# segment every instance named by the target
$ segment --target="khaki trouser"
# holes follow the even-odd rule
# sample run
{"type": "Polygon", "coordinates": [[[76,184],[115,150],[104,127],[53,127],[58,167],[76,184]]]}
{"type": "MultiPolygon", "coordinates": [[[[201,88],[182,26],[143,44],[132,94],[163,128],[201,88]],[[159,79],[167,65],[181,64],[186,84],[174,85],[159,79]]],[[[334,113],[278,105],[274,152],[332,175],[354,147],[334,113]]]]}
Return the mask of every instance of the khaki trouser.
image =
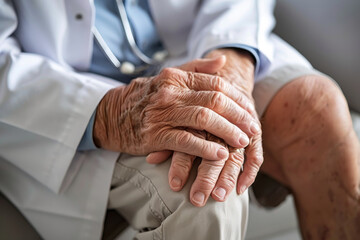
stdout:
{"type": "Polygon", "coordinates": [[[173,192],[169,187],[167,178],[170,165],[170,160],[158,165],[151,165],[146,162],[144,156],[133,156],[121,154],[116,164],[112,182],[112,189],[109,196],[109,208],[117,210],[135,229],[140,230],[135,239],[169,239],[173,240],[194,239],[217,239],[243,239],[245,234],[248,214],[248,195],[246,191],[242,196],[238,196],[234,190],[225,202],[216,202],[210,198],[206,205],[201,208],[196,207],[191,204],[189,198],[189,191],[196,174],[196,165],[192,171],[188,181],[183,190],[179,192],[173,192]]]}

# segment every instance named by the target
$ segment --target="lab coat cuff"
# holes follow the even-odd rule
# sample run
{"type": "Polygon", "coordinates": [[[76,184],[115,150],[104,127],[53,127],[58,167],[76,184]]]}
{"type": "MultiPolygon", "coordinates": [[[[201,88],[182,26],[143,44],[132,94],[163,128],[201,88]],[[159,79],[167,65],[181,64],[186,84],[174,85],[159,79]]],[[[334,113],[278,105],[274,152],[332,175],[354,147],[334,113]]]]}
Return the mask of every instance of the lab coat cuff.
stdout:
{"type": "Polygon", "coordinates": [[[235,34],[231,34],[231,37],[227,36],[210,36],[205,38],[199,42],[198,46],[194,52],[192,58],[197,58],[202,56],[206,53],[214,49],[222,48],[227,47],[233,47],[231,46],[242,48],[252,53],[257,61],[257,64],[255,72],[255,82],[262,77],[266,73],[270,66],[273,56],[273,45],[265,41],[262,43],[254,44],[254,40],[250,38],[248,39],[244,39],[240,40],[241,38],[235,34]]]}
{"type": "Polygon", "coordinates": [[[80,143],[77,149],[78,151],[93,150],[98,149],[95,144],[93,140],[93,129],[95,118],[95,116],[96,110],[95,110],[92,115],[80,142],[80,143]]]}
{"type": "MultiPolygon", "coordinates": [[[[244,50],[249,52],[254,57],[255,61],[255,78],[256,78],[260,70],[260,67],[262,67],[260,63],[260,53],[258,49],[253,47],[242,44],[223,44],[225,45],[221,45],[215,48],[216,49],[225,48],[235,48],[244,50]]],[[[215,49],[213,49],[212,49],[207,52],[207,53],[213,50],[215,49]]],[[[206,55],[205,53],[204,55],[206,55]]]]}

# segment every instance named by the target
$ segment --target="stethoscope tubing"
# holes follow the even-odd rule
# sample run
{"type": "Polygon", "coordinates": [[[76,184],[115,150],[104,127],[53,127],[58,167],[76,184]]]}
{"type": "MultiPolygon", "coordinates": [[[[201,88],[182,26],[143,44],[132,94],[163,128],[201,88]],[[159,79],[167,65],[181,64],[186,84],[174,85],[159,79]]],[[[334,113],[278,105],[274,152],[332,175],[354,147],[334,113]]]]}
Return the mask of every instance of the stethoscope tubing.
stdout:
{"type": "Polygon", "coordinates": [[[144,54],[142,52],[138,47],[135,41],[132,31],[125,8],[123,1],[124,0],[116,0],[119,13],[124,30],[126,38],[132,50],[136,56],[140,58],[143,62],[150,65],[158,63],[157,61],[148,57],[144,54]]]}
{"type": "Polygon", "coordinates": [[[92,29],[92,32],[97,42],[104,52],[106,56],[115,67],[121,72],[127,74],[136,74],[146,70],[151,65],[157,65],[161,64],[161,61],[147,56],[140,50],[135,41],[133,33],[130,25],[128,16],[126,12],[123,0],[116,0],[118,10],[121,21],[124,31],[126,39],[132,51],[139,59],[143,61],[147,65],[136,67],[132,64],[128,62],[121,63],[109,47],[98,30],[94,25],[92,29]]]}

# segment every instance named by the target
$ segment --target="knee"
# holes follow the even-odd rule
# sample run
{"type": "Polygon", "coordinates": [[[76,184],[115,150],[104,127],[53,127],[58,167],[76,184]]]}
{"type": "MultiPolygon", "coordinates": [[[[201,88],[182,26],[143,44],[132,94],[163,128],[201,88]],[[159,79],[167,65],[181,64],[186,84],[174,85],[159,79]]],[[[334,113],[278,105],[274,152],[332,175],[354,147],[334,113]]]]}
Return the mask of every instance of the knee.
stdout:
{"type": "Polygon", "coordinates": [[[332,129],[340,129],[343,131],[351,125],[351,119],[346,101],[340,89],[333,81],[326,77],[311,75],[296,79],[284,87],[279,93],[275,100],[275,110],[272,114],[272,118],[278,119],[274,124],[281,125],[288,133],[289,129],[294,135],[298,135],[318,133],[332,129]],[[274,117],[274,114],[279,115],[274,117]]]}
{"type": "Polygon", "coordinates": [[[309,156],[304,159],[304,152],[306,149],[307,154],[327,151],[342,142],[349,134],[352,128],[351,119],[346,101],[339,87],[331,79],[321,76],[311,76],[297,78],[282,88],[274,98],[265,114],[263,124],[263,132],[264,148],[282,161],[282,168],[291,174],[311,172],[315,169],[314,164],[323,164],[314,157],[309,156]],[[300,157],[301,161],[296,161],[300,157]]]}
{"type": "Polygon", "coordinates": [[[348,109],[345,99],[341,91],[331,79],[321,76],[306,76],[297,79],[289,86],[287,95],[293,106],[291,115],[295,115],[300,119],[311,121],[322,119],[326,120],[338,115],[348,109]]]}

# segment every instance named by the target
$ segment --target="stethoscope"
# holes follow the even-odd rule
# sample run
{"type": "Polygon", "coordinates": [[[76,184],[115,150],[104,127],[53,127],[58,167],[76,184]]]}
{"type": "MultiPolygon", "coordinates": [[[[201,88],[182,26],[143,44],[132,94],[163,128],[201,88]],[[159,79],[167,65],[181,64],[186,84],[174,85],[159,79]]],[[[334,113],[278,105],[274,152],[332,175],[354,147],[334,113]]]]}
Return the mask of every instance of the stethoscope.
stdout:
{"type": "Polygon", "coordinates": [[[121,63],[119,60],[113,53],[102,37],[100,33],[95,26],[92,29],[95,38],[101,48],[107,57],[110,61],[121,73],[129,75],[142,73],[148,69],[152,66],[159,66],[163,62],[164,62],[168,54],[167,51],[156,52],[151,59],[143,53],[139,48],[136,43],[134,37],[128,18],[123,1],[124,0],[116,0],[117,5],[120,17],[124,31],[126,39],[132,51],[139,59],[145,63],[144,65],[136,67],[135,65],[130,62],[125,61],[121,63]]]}

